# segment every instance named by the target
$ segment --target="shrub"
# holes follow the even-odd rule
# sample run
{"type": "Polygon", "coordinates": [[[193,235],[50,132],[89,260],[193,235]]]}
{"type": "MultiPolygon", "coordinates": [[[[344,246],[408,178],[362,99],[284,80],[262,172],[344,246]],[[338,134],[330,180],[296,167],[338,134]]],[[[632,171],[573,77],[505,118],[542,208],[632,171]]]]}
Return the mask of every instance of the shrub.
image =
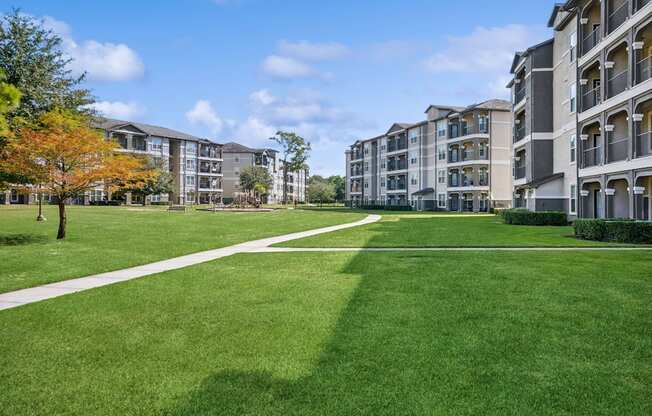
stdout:
{"type": "Polygon", "coordinates": [[[508,209],[501,211],[500,214],[505,224],[518,225],[552,226],[563,226],[568,225],[568,222],[566,214],[562,212],[555,212],[551,211],[547,212],[534,212],[523,209],[508,209]]]}
{"type": "Polygon", "coordinates": [[[169,205],[169,202],[157,201],[149,203],[153,206],[162,206],[169,205]]]}
{"type": "Polygon", "coordinates": [[[574,227],[576,238],[597,241],[604,241],[635,244],[652,244],[652,222],[644,222],[629,220],[613,220],[591,219],[579,219],[575,221],[574,227]]]}
{"type": "Polygon", "coordinates": [[[411,211],[412,207],[409,205],[392,205],[372,204],[368,204],[366,205],[361,205],[357,208],[364,210],[377,210],[398,211],[411,211]]]}

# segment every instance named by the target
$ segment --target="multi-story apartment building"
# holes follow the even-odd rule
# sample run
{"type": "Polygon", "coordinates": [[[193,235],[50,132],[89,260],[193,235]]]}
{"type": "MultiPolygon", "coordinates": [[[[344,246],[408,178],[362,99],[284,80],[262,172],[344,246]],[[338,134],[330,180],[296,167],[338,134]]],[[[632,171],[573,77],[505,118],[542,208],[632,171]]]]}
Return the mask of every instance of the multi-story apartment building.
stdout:
{"type": "MultiPolygon", "coordinates": [[[[143,200],[137,195],[126,194],[126,203],[169,202],[175,204],[184,204],[221,202],[222,194],[222,146],[211,141],[163,127],[134,122],[100,118],[95,121],[95,127],[103,131],[106,137],[116,140],[120,147],[118,151],[140,155],[160,160],[159,165],[173,174],[173,190],[170,194],[152,195],[143,200]]],[[[95,189],[71,202],[77,204],[87,204],[108,199],[109,197],[102,186],[98,185],[95,189]]],[[[37,200],[34,193],[9,190],[4,199],[3,203],[32,203],[37,200]]]]}
{"type": "MultiPolygon", "coordinates": [[[[234,142],[225,143],[223,150],[224,154],[224,196],[227,201],[232,200],[241,192],[239,177],[241,170],[246,167],[259,166],[268,169],[273,181],[272,186],[268,193],[266,202],[271,204],[283,202],[283,164],[276,150],[270,149],[254,149],[234,142]]],[[[305,202],[308,171],[304,170],[294,172],[288,172],[287,197],[288,202],[305,202]]]]}
{"type": "Polygon", "coordinates": [[[461,107],[432,105],[426,110],[427,119],[418,123],[395,123],[384,135],[356,142],[346,151],[347,199],[353,204],[410,205],[419,210],[486,211],[493,207],[506,207],[511,205],[511,193],[510,156],[511,124],[510,103],[500,100],[491,100],[467,107],[461,107]]]}
{"type": "Polygon", "coordinates": [[[652,3],[648,0],[577,0],[555,5],[549,24],[554,30],[553,39],[516,55],[513,67],[514,79],[511,84],[514,100],[514,116],[515,204],[534,210],[563,209],[571,215],[582,217],[652,219],[652,81],[652,3]]]}

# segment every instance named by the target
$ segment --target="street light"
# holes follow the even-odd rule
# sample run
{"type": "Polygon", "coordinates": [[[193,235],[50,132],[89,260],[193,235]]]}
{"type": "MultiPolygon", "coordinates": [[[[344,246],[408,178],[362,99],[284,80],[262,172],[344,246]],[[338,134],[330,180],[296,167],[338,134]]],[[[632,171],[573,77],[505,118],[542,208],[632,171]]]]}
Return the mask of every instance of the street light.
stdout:
{"type": "MultiPolygon", "coordinates": [[[[46,219],[42,214],[42,185],[39,181],[37,194],[38,196],[38,215],[36,220],[39,222],[47,220],[46,219]]],[[[46,165],[46,161],[42,158],[38,158],[36,161],[37,164],[42,167],[46,165]]]]}

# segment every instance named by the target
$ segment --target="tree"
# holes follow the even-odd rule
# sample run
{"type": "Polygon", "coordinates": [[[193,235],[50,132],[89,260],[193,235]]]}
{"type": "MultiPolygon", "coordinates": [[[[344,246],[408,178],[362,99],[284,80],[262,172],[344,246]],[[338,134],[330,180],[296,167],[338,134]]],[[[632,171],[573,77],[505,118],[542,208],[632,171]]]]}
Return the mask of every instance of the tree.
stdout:
{"type": "MultiPolygon", "coordinates": [[[[84,75],[74,77],[69,69],[70,58],[66,57],[62,51],[62,39],[52,31],[44,28],[41,20],[21,13],[17,8],[4,15],[0,14],[0,71],[4,72],[5,81],[19,90],[22,96],[18,106],[13,106],[6,114],[6,121],[11,131],[26,126],[35,128],[43,114],[55,108],[61,108],[84,112],[89,112],[87,105],[94,102],[88,90],[79,88],[84,79],[84,75]]],[[[10,175],[7,171],[0,169],[0,183],[7,182],[17,184],[30,182],[30,178],[22,172],[10,175]]],[[[0,137],[0,162],[5,157],[3,148],[6,141],[0,137]]],[[[15,96],[15,91],[10,92],[15,96]]]]}
{"type": "Polygon", "coordinates": [[[20,101],[21,95],[20,91],[14,86],[8,83],[4,82],[7,78],[1,68],[0,71],[0,141],[10,136],[10,130],[5,115],[18,107],[20,101]]]}
{"type": "Polygon", "coordinates": [[[334,188],[335,194],[334,199],[339,202],[344,201],[346,197],[346,181],[344,177],[337,175],[333,175],[328,178],[328,182],[332,184],[334,188]]]}
{"type": "Polygon", "coordinates": [[[240,173],[240,186],[245,192],[253,194],[254,198],[267,194],[273,183],[273,179],[267,168],[257,166],[245,167],[240,173]]]}
{"type": "Polygon", "coordinates": [[[123,191],[132,193],[143,196],[143,202],[148,195],[167,194],[174,191],[173,183],[174,178],[162,159],[149,157],[145,159],[141,170],[141,174],[132,177],[136,183],[121,183],[123,191]]]}
{"type": "Polygon", "coordinates": [[[11,118],[23,123],[38,122],[41,115],[55,108],[60,108],[81,111],[93,101],[88,90],[78,87],[84,80],[84,75],[74,76],[69,68],[70,59],[62,52],[62,39],[51,30],[44,28],[41,20],[21,13],[17,8],[10,13],[0,16],[0,67],[5,73],[8,83],[13,85],[21,91],[22,99],[18,108],[11,113],[11,118]]]}
{"type": "Polygon", "coordinates": [[[15,138],[9,140],[7,146],[7,158],[0,162],[0,167],[12,173],[20,173],[32,178],[33,182],[41,185],[43,190],[56,198],[59,210],[59,223],[57,239],[65,238],[67,221],[65,204],[69,199],[77,197],[101,184],[109,191],[117,190],[125,183],[129,183],[131,187],[143,186],[153,173],[142,169],[143,161],[132,156],[116,152],[118,145],[114,141],[106,140],[101,133],[90,127],[88,117],[65,110],[56,109],[41,116],[39,127],[25,127],[19,130],[15,138]]]}
{"type": "Polygon", "coordinates": [[[307,192],[308,201],[312,203],[325,203],[333,202],[335,198],[335,189],[332,183],[320,176],[312,176],[309,181],[307,192]]]}
{"type": "Polygon", "coordinates": [[[287,191],[288,173],[303,170],[308,168],[306,163],[311,149],[310,143],[300,136],[292,132],[277,131],[276,136],[269,139],[278,144],[281,149],[282,158],[283,180],[283,203],[287,205],[287,191]]]}

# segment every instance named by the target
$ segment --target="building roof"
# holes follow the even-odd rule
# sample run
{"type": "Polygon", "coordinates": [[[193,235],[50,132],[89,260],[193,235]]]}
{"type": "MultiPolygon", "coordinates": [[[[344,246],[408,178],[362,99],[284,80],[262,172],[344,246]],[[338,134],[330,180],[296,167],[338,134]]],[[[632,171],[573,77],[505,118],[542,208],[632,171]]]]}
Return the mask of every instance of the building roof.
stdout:
{"type": "Polygon", "coordinates": [[[119,120],[101,117],[99,117],[93,120],[93,126],[108,131],[117,130],[125,126],[133,126],[147,135],[173,139],[184,140],[207,142],[212,142],[212,141],[164,127],[137,122],[119,120]]]}
{"type": "Polygon", "coordinates": [[[553,10],[550,17],[548,21],[548,27],[553,28],[556,30],[560,30],[564,28],[572,19],[574,15],[571,10],[575,7],[574,1],[568,1],[565,3],[557,3],[553,6],[553,10]],[[555,27],[555,22],[560,13],[564,13],[558,27],[555,27]]]}
{"type": "Polygon", "coordinates": [[[235,142],[228,142],[223,145],[223,152],[226,153],[256,153],[256,150],[240,144],[235,142]]]}
{"type": "Polygon", "coordinates": [[[480,103],[470,105],[455,113],[454,114],[464,113],[469,111],[476,110],[484,110],[507,111],[511,111],[512,105],[509,101],[501,99],[489,99],[491,100],[484,101],[480,103]]]}
{"type": "Polygon", "coordinates": [[[514,74],[520,60],[528,55],[533,51],[541,47],[545,46],[554,42],[554,37],[537,44],[530,47],[524,51],[517,51],[515,54],[510,71],[510,73],[514,74]]]}
{"type": "Polygon", "coordinates": [[[463,111],[464,107],[457,106],[441,105],[432,104],[428,106],[429,107],[425,110],[425,114],[429,112],[431,108],[434,108],[440,110],[448,110],[454,112],[463,111]]]}
{"type": "Polygon", "coordinates": [[[411,194],[414,195],[426,195],[431,194],[435,192],[434,188],[430,187],[429,187],[417,191],[411,194]]]}

